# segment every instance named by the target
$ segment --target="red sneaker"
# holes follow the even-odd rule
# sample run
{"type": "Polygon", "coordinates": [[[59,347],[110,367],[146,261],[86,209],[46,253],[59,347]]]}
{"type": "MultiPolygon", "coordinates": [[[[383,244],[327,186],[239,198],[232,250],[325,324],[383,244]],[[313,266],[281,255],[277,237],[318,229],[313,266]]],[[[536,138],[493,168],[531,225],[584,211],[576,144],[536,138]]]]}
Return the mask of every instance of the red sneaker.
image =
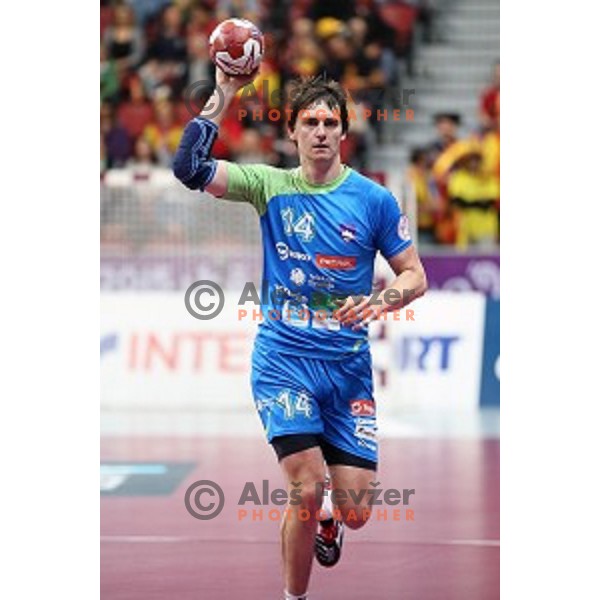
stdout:
{"type": "Polygon", "coordinates": [[[315,555],[319,563],[324,567],[332,567],[336,565],[341,556],[341,551],[343,540],[344,526],[342,522],[331,519],[319,522],[319,528],[315,540],[315,555]]]}

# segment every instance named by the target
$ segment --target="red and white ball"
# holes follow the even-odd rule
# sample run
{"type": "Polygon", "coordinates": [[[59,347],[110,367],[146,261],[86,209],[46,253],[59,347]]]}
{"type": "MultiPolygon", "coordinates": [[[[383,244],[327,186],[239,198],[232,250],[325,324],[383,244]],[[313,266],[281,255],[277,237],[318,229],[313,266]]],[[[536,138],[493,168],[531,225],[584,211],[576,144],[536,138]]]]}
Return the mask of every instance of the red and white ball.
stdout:
{"type": "Polygon", "coordinates": [[[245,19],[231,18],[220,23],[212,32],[209,39],[210,56],[214,63],[227,74],[233,76],[250,74],[258,67],[262,59],[264,48],[264,36],[255,24],[245,19]]]}

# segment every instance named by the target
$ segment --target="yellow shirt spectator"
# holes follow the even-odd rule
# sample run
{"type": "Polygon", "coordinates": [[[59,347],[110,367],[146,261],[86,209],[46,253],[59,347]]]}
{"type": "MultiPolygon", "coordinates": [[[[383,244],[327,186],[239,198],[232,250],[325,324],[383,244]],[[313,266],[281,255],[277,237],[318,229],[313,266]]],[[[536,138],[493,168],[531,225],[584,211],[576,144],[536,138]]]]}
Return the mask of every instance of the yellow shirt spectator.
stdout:
{"type": "Polygon", "coordinates": [[[459,248],[464,249],[473,244],[491,246],[495,244],[498,235],[499,223],[497,208],[497,202],[499,198],[499,183],[497,177],[482,170],[482,154],[473,154],[465,159],[467,163],[465,167],[459,169],[451,174],[448,181],[448,194],[456,216],[457,235],[456,244],[459,248]]]}
{"type": "Polygon", "coordinates": [[[178,147],[183,131],[182,126],[174,125],[165,131],[161,130],[156,124],[149,124],[144,130],[143,135],[156,153],[164,143],[171,154],[174,154],[178,147]]]}

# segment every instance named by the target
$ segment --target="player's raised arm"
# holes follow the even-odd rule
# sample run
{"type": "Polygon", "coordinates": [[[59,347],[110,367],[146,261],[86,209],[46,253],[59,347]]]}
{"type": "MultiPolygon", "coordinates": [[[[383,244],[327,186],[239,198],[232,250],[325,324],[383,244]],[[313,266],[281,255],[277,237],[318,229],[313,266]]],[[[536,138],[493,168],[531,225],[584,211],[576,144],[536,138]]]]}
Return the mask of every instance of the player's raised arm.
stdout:
{"type": "Polygon", "coordinates": [[[187,124],[178,148],[174,158],[173,167],[174,174],[186,187],[208,192],[218,197],[223,196],[227,188],[227,162],[218,160],[211,157],[211,151],[218,134],[218,128],[228,108],[239,89],[252,82],[256,76],[258,69],[249,75],[231,76],[224,73],[220,68],[216,67],[216,82],[217,86],[206,106],[223,105],[217,114],[212,114],[214,109],[202,112],[187,124]],[[204,117],[203,112],[211,114],[210,118],[204,117]]]}

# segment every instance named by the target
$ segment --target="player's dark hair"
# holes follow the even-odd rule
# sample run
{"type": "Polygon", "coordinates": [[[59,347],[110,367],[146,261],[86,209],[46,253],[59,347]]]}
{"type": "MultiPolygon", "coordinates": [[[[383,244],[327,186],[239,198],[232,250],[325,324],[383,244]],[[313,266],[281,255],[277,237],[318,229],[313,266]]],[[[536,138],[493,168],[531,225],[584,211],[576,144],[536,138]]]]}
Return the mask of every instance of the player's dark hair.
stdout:
{"type": "Polygon", "coordinates": [[[317,102],[322,101],[333,111],[338,112],[341,122],[342,128],[342,132],[347,133],[349,124],[346,93],[340,84],[333,80],[327,80],[320,76],[296,81],[292,89],[290,96],[290,106],[291,110],[289,114],[288,127],[292,132],[295,128],[298,116],[301,111],[308,108],[317,102]]]}

